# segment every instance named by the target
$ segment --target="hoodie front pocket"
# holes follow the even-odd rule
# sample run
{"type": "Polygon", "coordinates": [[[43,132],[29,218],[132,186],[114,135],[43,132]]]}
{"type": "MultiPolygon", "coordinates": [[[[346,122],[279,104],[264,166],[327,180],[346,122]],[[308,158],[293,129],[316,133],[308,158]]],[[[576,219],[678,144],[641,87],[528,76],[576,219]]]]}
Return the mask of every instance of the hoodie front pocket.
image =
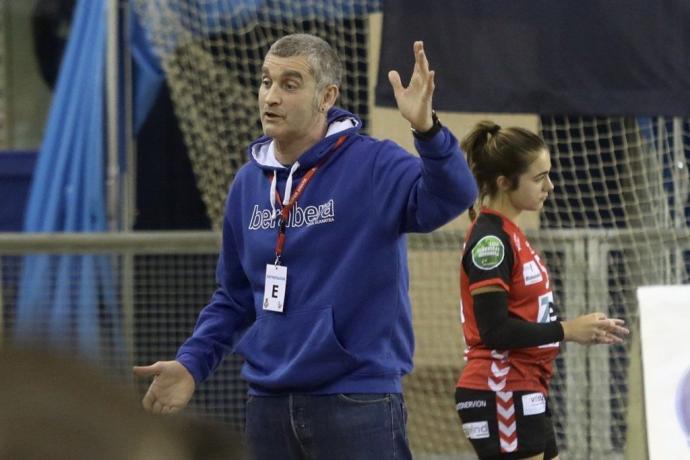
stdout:
{"type": "Polygon", "coordinates": [[[260,316],[237,346],[236,351],[246,359],[242,372],[243,377],[250,382],[269,389],[282,390],[308,390],[330,383],[347,374],[357,367],[357,359],[342,346],[334,331],[332,306],[327,306],[316,309],[305,309],[283,315],[270,313],[260,316]]]}

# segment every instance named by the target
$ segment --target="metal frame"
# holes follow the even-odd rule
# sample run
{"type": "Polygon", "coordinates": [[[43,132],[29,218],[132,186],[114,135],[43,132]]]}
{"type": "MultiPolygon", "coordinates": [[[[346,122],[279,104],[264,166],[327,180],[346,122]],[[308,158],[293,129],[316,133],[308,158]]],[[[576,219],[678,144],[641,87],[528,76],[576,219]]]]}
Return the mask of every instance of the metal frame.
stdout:
{"type": "Polygon", "coordinates": [[[131,6],[129,0],[107,0],[106,90],[107,98],[106,104],[107,110],[107,170],[106,185],[108,226],[110,231],[129,231],[133,230],[136,208],[136,149],[133,122],[133,96],[130,10],[131,6]],[[125,164],[120,164],[120,151],[124,151],[125,164]]]}
{"type": "MultiPolygon", "coordinates": [[[[563,254],[563,293],[562,304],[567,307],[566,316],[573,317],[591,311],[608,311],[608,267],[611,251],[619,251],[634,255],[636,260],[645,261],[654,277],[629,279],[632,286],[644,284],[676,284],[682,281],[685,268],[682,264],[682,251],[690,248],[690,229],[646,229],[613,230],[587,229],[526,231],[534,247],[545,252],[553,251],[563,254]]],[[[568,445],[567,458],[571,460],[622,459],[625,453],[614,450],[610,436],[601,432],[601,426],[611,426],[610,393],[609,347],[582,347],[572,344],[563,356],[568,369],[588,369],[587,374],[566,372],[565,414],[568,445]]],[[[131,258],[136,254],[176,254],[215,253],[220,249],[221,233],[209,232],[129,232],[86,234],[44,234],[0,233],[0,256],[11,255],[77,253],[115,253],[131,258]]],[[[410,235],[408,239],[411,257],[415,251],[428,249],[457,251],[463,233],[459,231],[441,231],[426,235],[410,235]]],[[[130,284],[121,282],[125,334],[130,338],[133,334],[133,301],[130,284]]]]}
{"type": "Polygon", "coordinates": [[[6,38],[7,30],[7,4],[6,0],[0,0],[0,149],[8,147],[9,137],[9,119],[7,99],[9,96],[7,90],[7,65],[8,67],[6,38]]]}

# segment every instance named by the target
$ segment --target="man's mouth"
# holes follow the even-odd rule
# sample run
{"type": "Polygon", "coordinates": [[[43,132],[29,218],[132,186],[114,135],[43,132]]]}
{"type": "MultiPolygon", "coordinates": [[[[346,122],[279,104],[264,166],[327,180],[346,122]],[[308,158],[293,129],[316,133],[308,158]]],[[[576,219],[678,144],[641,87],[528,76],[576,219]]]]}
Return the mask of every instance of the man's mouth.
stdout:
{"type": "Polygon", "coordinates": [[[275,113],[271,112],[264,112],[264,119],[268,121],[273,121],[282,118],[281,116],[275,113]]]}

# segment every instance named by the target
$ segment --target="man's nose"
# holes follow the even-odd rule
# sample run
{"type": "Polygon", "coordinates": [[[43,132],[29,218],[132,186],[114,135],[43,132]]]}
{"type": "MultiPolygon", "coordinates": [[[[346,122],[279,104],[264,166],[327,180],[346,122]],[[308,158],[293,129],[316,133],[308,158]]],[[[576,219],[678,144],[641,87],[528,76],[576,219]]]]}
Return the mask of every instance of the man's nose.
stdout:
{"type": "Polygon", "coordinates": [[[273,84],[265,90],[264,96],[264,100],[267,104],[272,105],[278,104],[280,101],[280,93],[277,85],[273,84]]]}

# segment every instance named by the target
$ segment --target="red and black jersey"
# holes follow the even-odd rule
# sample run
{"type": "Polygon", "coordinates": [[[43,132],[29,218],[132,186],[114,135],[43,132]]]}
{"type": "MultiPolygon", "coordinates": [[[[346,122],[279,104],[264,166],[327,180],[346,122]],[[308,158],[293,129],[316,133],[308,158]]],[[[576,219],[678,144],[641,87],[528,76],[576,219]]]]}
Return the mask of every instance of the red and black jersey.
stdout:
{"type": "Polygon", "coordinates": [[[463,251],[460,278],[463,331],[466,345],[465,356],[467,363],[456,386],[473,389],[499,391],[522,391],[533,390],[547,394],[549,382],[553,372],[553,362],[559,351],[559,342],[539,346],[506,350],[492,350],[482,343],[475,318],[472,291],[483,286],[500,286],[508,293],[508,315],[522,320],[543,323],[558,320],[552,310],[553,298],[548,272],[539,256],[532,248],[520,228],[504,216],[492,210],[483,209],[468,231],[463,251]]]}

